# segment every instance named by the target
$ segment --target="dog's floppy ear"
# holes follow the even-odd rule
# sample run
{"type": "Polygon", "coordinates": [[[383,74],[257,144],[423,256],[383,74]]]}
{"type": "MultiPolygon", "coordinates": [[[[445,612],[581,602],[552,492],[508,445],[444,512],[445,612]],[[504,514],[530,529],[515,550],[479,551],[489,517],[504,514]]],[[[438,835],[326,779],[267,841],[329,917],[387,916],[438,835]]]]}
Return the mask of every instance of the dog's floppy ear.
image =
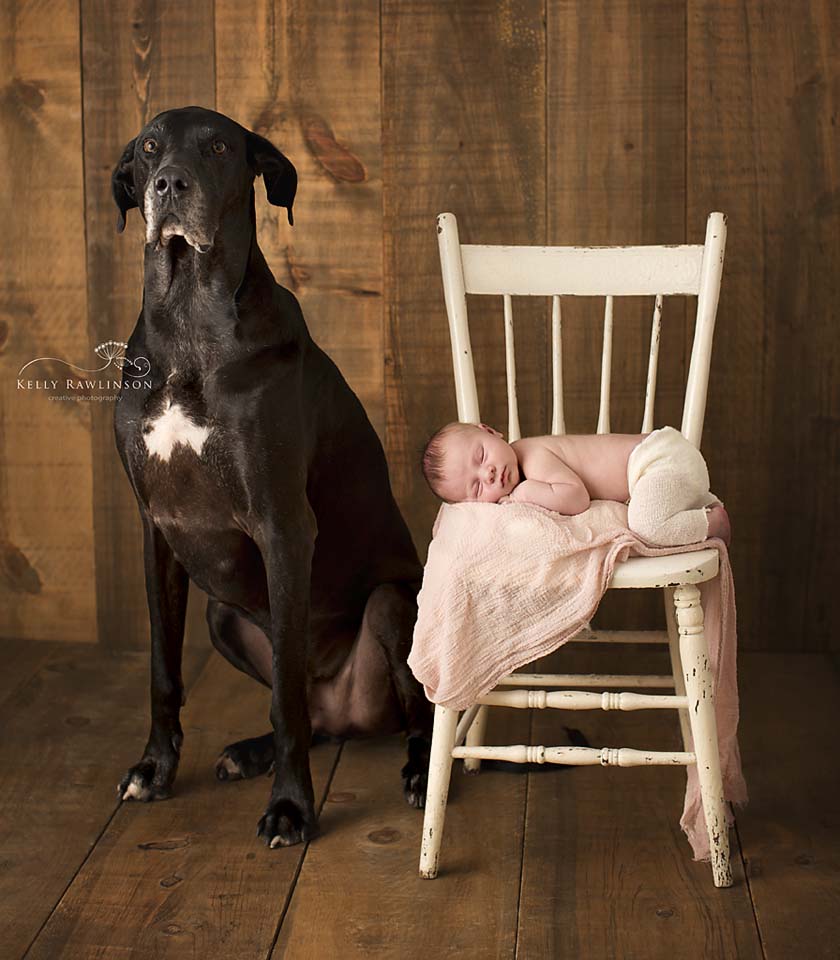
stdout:
{"type": "Polygon", "coordinates": [[[297,174],[294,165],[270,141],[258,134],[247,130],[247,147],[248,161],[257,175],[263,176],[267,197],[270,203],[287,208],[289,225],[293,225],[292,208],[297,186],[297,174]]]}
{"type": "Polygon", "coordinates": [[[120,211],[117,220],[116,228],[118,233],[123,232],[126,223],[125,214],[129,209],[138,207],[134,178],[134,152],[136,137],[124,147],[119,161],[113,171],[111,183],[113,197],[120,211]]]}

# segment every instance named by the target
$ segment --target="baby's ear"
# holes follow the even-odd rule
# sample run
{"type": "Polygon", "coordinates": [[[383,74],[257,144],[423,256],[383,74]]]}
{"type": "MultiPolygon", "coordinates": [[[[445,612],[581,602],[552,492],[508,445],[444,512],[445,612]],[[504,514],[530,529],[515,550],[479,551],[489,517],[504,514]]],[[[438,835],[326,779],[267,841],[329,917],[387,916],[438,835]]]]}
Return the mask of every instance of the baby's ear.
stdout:
{"type": "Polygon", "coordinates": [[[488,432],[489,432],[498,437],[503,439],[503,435],[501,433],[490,426],[482,422],[478,425],[481,428],[488,432]]]}

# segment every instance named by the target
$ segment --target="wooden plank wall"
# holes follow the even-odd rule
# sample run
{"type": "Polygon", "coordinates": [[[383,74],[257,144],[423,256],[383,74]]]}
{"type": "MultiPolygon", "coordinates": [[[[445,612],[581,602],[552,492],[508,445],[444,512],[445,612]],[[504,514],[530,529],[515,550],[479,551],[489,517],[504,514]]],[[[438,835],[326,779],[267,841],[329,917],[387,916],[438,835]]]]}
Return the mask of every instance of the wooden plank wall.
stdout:
{"type": "MultiPolygon", "coordinates": [[[[161,109],[193,103],[218,109],[271,139],[294,160],[301,177],[293,229],[257,188],[260,240],[277,278],[300,298],[311,329],[359,395],[387,451],[393,486],[423,557],[438,506],[419,473],[419,455],[430,432],[457,415],[433,218],[444,209],[457,213],[463,242],[602,244],[701,242],[709,210],[727,213],[729,234],[703,444],[716,490],[731,512],[741,645],[753,649],[838,649],[828,622],[836,561],[840,404],[833,284],[839,268],[837,132],[840,50],[837,7],[820,0],[800,0],[795,18],[781,1],[481,0],[445,4],[437,0],[285,1],[236,8],[227,0],[154,5],[94,0],[58,4],[46,22],[35,7],[18,0],[2,10],[2,155],[8,170],[0,290],[0,457],[0,634],[143,647],[148,634],[137,509],[113,444],[111,404],[54,402],[15,390],[15,373],[36,355],[63,357],[87,367],[96,343],[128,337],[140,308],[142,236],[136,210],[118,237],[108,179],[123,145],[161,109]]],[[[567,427],[572,433],[595,430],[603,302],[563,300],[567,427]]],[[[612,430],[639,430],[652,302],[632,297],[616,305],[612,430]]],[[[546,432],[550,420],[547,304],[514,299],[523,433],[546,432]]],[[[469,298],[482,416],[506,430],[501,303],[469,298]]],[[[694,301],[666,300],[655,425],[678,422],[691,342],[694,301]]],[[[596,620],[603,627],[660,625],[660,601],[651,595],[607,595],[596,620]]],[[[196,643],[205,643],[200,591],[194,591],[189,630],[196,643]]]]}
{"type": "Polygon", "coordinates": [[[0,75],[2,79],[0,156],[5,174],[0,199],[2,266],[0,273],[0,612],[0,628],[5,636],[67,641],[93,641],[96,637],[96,595],[94,553],[91,417],[97,414],[96,404],[62,398],[73,395],[60,388],[67,376],[83,376],[72,364],[87,370],[100,364],[89,349],[86,331],[85,232],[78,10],[73,0],[59,0],[48,13],[26,4],[3,4],[0,14],[0,75]],[[27,383],[58,380],[59,390],[17,389],[18,375],[27,383]]]}

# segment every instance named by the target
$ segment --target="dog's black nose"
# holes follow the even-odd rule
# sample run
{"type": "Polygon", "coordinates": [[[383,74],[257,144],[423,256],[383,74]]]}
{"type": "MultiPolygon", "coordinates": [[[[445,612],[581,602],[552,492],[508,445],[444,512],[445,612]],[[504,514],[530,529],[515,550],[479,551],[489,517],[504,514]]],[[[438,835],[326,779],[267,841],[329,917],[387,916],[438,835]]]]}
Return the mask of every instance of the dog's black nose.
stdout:
{"type": "Polygon", "coordinates": [[[189,188],[190,184],[189,178],[184,170],[175,166],[166,166],[159,171],[155,179],[155,190],[159,197],[164,198],[168,196],[175,198],[186,192],[189,188]]]}

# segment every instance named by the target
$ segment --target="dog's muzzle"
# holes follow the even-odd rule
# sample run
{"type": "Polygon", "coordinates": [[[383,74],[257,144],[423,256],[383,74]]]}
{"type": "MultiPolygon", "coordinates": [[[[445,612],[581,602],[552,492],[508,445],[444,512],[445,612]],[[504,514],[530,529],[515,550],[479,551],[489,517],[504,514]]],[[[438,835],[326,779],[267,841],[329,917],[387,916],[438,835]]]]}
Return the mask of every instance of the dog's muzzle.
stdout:
{"type": "Polygon", "coordinates": [[[146,243],[157,243],[162,247],[167,247],[172,236],[180,236],[199,253],[205,254],[212,249],[214,232],[207,228],[202,193],[194,187],[192,177],[181,167],[170,165],[162,168],[149,181],[145,197],[146,213],[146,243]]]}

